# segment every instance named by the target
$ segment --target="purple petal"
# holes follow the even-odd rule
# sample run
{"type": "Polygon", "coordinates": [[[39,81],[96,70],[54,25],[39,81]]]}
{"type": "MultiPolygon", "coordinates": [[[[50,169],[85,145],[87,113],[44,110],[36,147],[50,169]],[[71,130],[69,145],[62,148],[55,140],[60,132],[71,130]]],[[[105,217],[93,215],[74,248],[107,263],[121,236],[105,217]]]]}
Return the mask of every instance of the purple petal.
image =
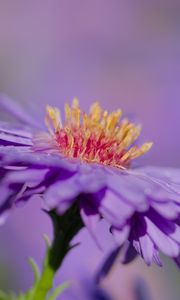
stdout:
{"type": "Polygon", "coordinates": [[[123,245],[126,240],[128,239],[130,231],[130,225],[125,225],[125,227],[124,225],[122,229],[120,229],[112,228],[111,231],[113,235],[119,246],[123,245]]]}
{"type": "Polygon", "coordinates": [[[175,193],[178,195],[180,195],[180,171],[179,169],[175,169],[159,167],[146,167],[142,168],[138,168],[137,171],[139,174],[146,175],[147,179],[155,183],[153,184],[158,184],[161,188],[170,193],[175,193]]]}
{"type": "Polygon", "coordinates": [[[53,209],[57,208],[57,209],[59,213],[63,213],[75,200],[80,193],[81,191],[81,187],[77,184],[76,179],[76,175],[66,180],[60,181],[56,183],[51,185],[47,190],[44,197],[46,205],[50,208],[48,209],[53,209]]]}
{"type": "Polygon", "coordinates": [[[37,128],[41,128],[41,124],[37,121],[30,115],[25,111],[23,109],[18,103],[7,96],[1,94],[0,97],[0,106],[1,110],[3,110],[7,112],[12,116],[14,117],[19,121],[25,124],[27,124],[37,128]]]}
{"type": "Polygon", "coordinates": [[[153,259],[156,264],[160,267],[162,267],[162,263],[159,256],[159,253],[157,249],[154,249],[153,259]]]}
{"type": "Polygon", "coordinates": [[[96,208],[92,207],[91,203],[83,203],[83,201],[81,201],[80,204],[80,214],[83,221],[89,232],[95,241],[99,249],[103,249],[102,248],[100,244],[99,240],[95,233],[95,230],[99,221],[100,221],[100,216],[96,208]]]}
{"type": "Polygon", "coordinates": [[[5,141],[5,145],[9,144],[9,145],[13,144],[11,145],[17,145],[15,144],[19,145],[32,146],[33,144],[31,139],[22,137],[21,136],[13,135],[8,133],[0,132],[0,145],[4,145],[4,141],[5,141]]]}
{"type": "Polygon", "coordinates": [[[172,202],[158,203],[153,202],[152,204],[151,202],[151,206],[160,214],[164,217],[170,219],[176,219],[178,216],[179,210],[176,204],[172,202]]]}
{"type": "Polygon", "coordinates": [[[174,258],[174,260],[178,267],[180,268],[180,254],[178,257],[174,258]]]}
{"type": "Polygon", "coordinates": [[[105,188],[106,186],[106,178],[105,173],[101,167],[99,167],[98,169],[96,165],[80,164],[79,165],[78,175],[76,179],[78,185],[80,185],[84,193],[88,194],[89,193],[95,193],[105,188]]]}
{"type": "Polygon", "coordinates": [[[104,198],[101,202],[101,204],[99,208],[99,210],[103,217],[109,221],[110,223],[116,227],[121,227],[126,221],[134,212],[134,208],[126,202],[122,201],[122,199],[112,192],[108,190],[107,190],[106,194],[104,198]]]}
{"type": "Polygon", "coordinates": [[[114,249],[108,256],[105,260],[102,266],[96,276],[95,282],[99,284],[102,279],[108,275],[112,268],[120,252],[121,248],[119,247],[118,247],[114,249]]]}
{"type": "Polygon", "coordinates": [[[131,243],[128,241],[126,241],[123,248],[122,249],[122,254],[121,261],[123,264],[127,264],[133,261],[137,256],[138,255],[137,252],[133,246],[132,243],[131,243]]]}
{"type": "Polygon", "coordinates": [[[143,279],[139,278],[139,279],[135,281],[134,288],[135,299],[133,300],[150,300],[152,299],[150,295],[150,293],[145,281],[143,279]]]}
{"type": "Polygon", "coordinates": [[[154,245],[152,241],[148,235],[147,234],[143,236],[141,236],[139,237],[139,241],[141,249],[141,252],[144,259],[147,265],[151,265],[153,258],[154,249],[154,245]]]}
{"type": "Polygon", "coordinates": [[[3,181],[5,183],[11,184],[16,183],[14,184],[21,183],[25,183],[27,187],[28,186],[30,187],[35,186],[41,183],[44,179],[48,171],[48,169],[37,170],[29,169],[25,169],[27,170],[19,171],[12,171],[6,175],[6,176],[3,181]]]}
{"type": "Polygon", "coordinates": [[[2,210],[2,207],[7,204],[7,199],[10,198],[11,194],[12,196],[12,189],[11,191],[7,185],[2,185],[0,190],[1,194],[0,201],[0,210],[2,210]]]}
{"type": "Polygon", "coordinates": [[[158,248],[164,253],[169,256],[174,257],[178,256],[180,249],[179,245],[174,241],[162,232],[149,218],[145,217],[145,219],[147,226],[147,231],[149,235],[152,239],[158,248]]]}
{"type": "Polygon", "coordinates": [[[135,207],[138,211],[146,211],[149,206],[148,200],[147,202],[146,200],[146,196],[144,192],[148,187],[149,189],[149,185],[148,183],[144,181],[139,179],[136,175],[130,173],[130,172],[126,170],[124,171],[119,171],[119,172],[118,176],[117,173],[111,174],[108,177],[108,187],[113,191],[117,193],[118,197],[122,199],[123,202],[126,202],[130,204],[135,207]]]}
{"type": "Polygon", "coordinates": [[[38,196],[42,195],[45,191],[46,190],[45,186],[41,186],[36,188],[28,188],[24,191],[22,192],[24,193],[19,194],[16,200],[16,206],[20,205],[18,204],[24,202],[25,202],[34,196],[38,196]]]}
{"type": "Polygon", "coordinates": [[[180,243],[180,238],[179,229],[180,227],[177,223],[176,225],[176,221],[171,221],[167,219],[166,219],[160,215],[155,211],[154,211],[151,209],[147,214],[148,218],[163,232],[164,232],[165,235],[170,237],[179,243],[180,243]]]}
{"type": "Polygon", "coordinates": [[[2,156],[3,157],[1,161],[4,165],[23,165],[32,167],[35,166],[38,168],[41,167],[46,167],[44,168],[50,167],[59,171],[60,173],[65,172],[69,172],[73,174],[77,169],[77,167],[79,164],[78,160],[77,162],[69,160],[59,155],[52,155],[45,153],[40,153],[32,152],[29,148],[25,147],[21,147],[5,146],[7,147],[0,146],[0,156],[2,156]]]}
{"type": "Polygon", "coordinates": [[[24,125],[10,124],[6,122],[0,122],[0,132],[2,132],[12,135],[20,136],[22,137],[31,139],[32,137],[32,129],[28,128],[30,127],[25,127],[24,125]]]}

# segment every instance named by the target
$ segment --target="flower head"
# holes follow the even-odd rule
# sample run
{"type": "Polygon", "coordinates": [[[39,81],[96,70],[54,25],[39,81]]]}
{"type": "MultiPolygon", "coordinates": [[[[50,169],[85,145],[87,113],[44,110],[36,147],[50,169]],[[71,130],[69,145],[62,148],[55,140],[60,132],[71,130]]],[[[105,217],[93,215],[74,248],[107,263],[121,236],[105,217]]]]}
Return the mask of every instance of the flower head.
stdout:
{"type": "Polygon", "coordinates": [[[180,246],[180,170],[168,168],[150,167],[132,168],[131,163],[133,159],[149,150],[152,144],[148,142],[138,148],[134,144],[140,132],[140,127],[131,123],[126,119],[119,121],[121,114],[120,110],[110,114],[100,108],[99,104],[95,103],[90,110],[90,114],[81,113],[77,100],[74,101],[72,107],[65,106],[66,117],[63,127],[59,111],[55,108],[48,106],[45,122],[49,130],[42,132],[36,120],[32,121],[23,111],[8,99],[2,98],[0,105],[12,112],[18,120],[18,126],[11,123],[0,123],[0,185],[1,196],[0,209],[1,219],[4,219],[11,208],[21,201],[26,201],[36,194],[43,198],[47,210],[54,210],[59,214],[63,214],[73,203],[77,203],[83,221],[92,234],[97,222],[102,218],[106,219],[109,224],[109,228],[121,250],[123,263],[128,263],[139,253],[148,265],[154,262],[161,266],[159,251],[179,262],[180,246]]]}
{"type": "Polygon", "coordinates": [[[77,100],[75,97],[71,108],[67,103],[65,106],[65,123],[63,127],[59,110],[50,106],[47,106],[46,124],[50,132],[56,143],[57,151],[66,157],[73,158],[77,158],[83,162],[101,164],[121,168],[127,167],[133,159],[143,154],[149,150],[153,143],[146,143],[139,147],[132,145],[135,142],[139,135],[141,130],[141,126],[130,123],[127,118],[126,118],[119,122],[122,112],[120,109],[110,114],[106,111],[101,110],[99,103],[95,103],[91,106],[89,115],[81,111],[77,100]]]}

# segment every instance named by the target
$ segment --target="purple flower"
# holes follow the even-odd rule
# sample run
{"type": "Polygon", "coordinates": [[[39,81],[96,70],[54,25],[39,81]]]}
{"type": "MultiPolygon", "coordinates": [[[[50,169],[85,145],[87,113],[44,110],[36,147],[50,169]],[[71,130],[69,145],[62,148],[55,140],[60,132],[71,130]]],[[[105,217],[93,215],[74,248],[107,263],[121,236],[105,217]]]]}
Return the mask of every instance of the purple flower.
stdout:
{"type": "Polygon", "coordinates": [[[132,160],[143,154],[150,149],[152,143],[146,143],[139,147],[134,144],[140,132],[140,126],[130,123],[126,118],[119,122],[121,111],[119,110],[110,114],[101,110],[100,106],[96,103],[91,107],[90,114],[81,113],[77,100],[74,101],[72,107],[65,105],[66,118],[63,127],[59,111],[55,108],[48,106],[45,120],[48,130],[43,132],[43,124],[40,124],[9,99],[2,96],[0,106],[10,112],[16,119],[16,123],[0,123],[0,185],[1,192],[0,209],[1,221],[3,221],[10,210],[21,202],[25,202],[35,195],[39,195],[43,200],[44,205],[47,210],[55,210],[59,214],[63,214],[75,201],[79,206],[82,219],[89,231],[93,234],[97,222],[102,218],[106,219],[118,245],[121,250],[121,262],[126,263],[135,258],[138,253],[145,261],[149,265],[153,262],[161,266],[159,251],[172,258],[179,264],[180,244],[180,170],[171,168],[149,167],[132,168],[132,160]]]}
{"type": "Polygon", "coordinates": [[[152,300],[151,294],[147,285],[145,281],[141,278],[137,278],[135,282],[134,283],[134,290],[135,300],[152,300]]]}
{"type": "Polygon", "coordinates": [[[69,300],[79,300],[83,299],[90,300],[113,300],[113,299],[106,290],[97,285],[93,278],[89,277],[84,278],[84,273],[82,279],[76,288],[75,287],[66,291],[67,296],[65,297],[69,300]]]}
{"type": "MultiPolygon", "coordinates": [[[[79,300],[83,299],[92,300],[113,300],[112,296],[111,296],[107,290],[103,288],[104,284],[102,286],[102,282],[108,274],[110,270],[114,264],[117,256],[118,249],[116,249],[110,253],[105,260],[100,268],[95,272],[94,276],[87,276],[87,272],[83,272],[82,276],[80,277],[80,281],[71,289],[67,290],[66,293],[68,297],[66,298],[69,300],[73,299],[74,300],[79,300]]],[[[135,292],[136,294],[136,289],[135,292]]]]}

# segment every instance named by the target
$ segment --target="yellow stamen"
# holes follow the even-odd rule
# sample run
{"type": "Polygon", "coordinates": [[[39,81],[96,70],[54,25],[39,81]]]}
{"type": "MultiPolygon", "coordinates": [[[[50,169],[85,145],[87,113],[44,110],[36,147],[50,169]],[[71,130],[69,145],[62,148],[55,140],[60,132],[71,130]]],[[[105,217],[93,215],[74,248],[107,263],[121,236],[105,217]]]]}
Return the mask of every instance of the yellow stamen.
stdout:
{"type": "Polygon", "coordinates": [[[118,111],[114,112],[108,116],[107,120],[107,124],[106,126],[107,130],[113,131],[115,128],[119,120],[121,115],[122,115],[122,111],[120,110],[116,110],[118,111]]]}
{"type": "Polygon", "coordinates": [[[90,114],[91,120],[95,122],[96,123],[98,123],[100,121],[102,110],[98,102],[97,102],[93,104],[90,109],[90,114]]]}
{"type": "Polygon", "coordinates": [[[51,127],[53,126],[55,130],[58,128],[62,129],[62,124],[60,115],[60,111],[55,107],[50,107],[52,106],[47,105],[46,110],[46,116],[45,121],[46,125],[50,131],[52,131],[51,127]]]}
{"type": "Polygon", "coordinates": [[[79,107],[78,100],[77,98],[74,98],[72,106],[72,111],[71,109],[72,117],[72,123],[77,129],[80,125],[80,116],[81,112],[79,107]]]}
{"type": "Polygon", "coordinates": [[[150,150],[153,144],[152,142],[148,142],[146,143],[145,143],[138,149],[133,153],[131,155],[131,159],[134,159],[144,154],[150,150]]]}
{"type": "Polygon", "coordinates": [[[106,111],[103,111],[98,102],[95,103],[90,107],[90,114],[82,113],[79,106],[78,99],[74,98],[71,108],[68,104],[65,104],[65,124],[63,128],[59,111],[56,107],[47,106],[46,112],[47,110],[45,121],[47,126],[50,131],[54,135],[59,148],[60,153],[70,157],[76,157],[83,161],[89,162],[94,162],[121,168],[127,168],[132,160],[145,153],[151,148],[152,144],[151,142],[146,143],[139,147],[132,145],[137,139],[141,131],[141,126],[130,123],[128,119],[126,118],[119,122],[123,111],[118,110],[110,114],[106,111]]]}
{"type": "Polygon", "coordinates": [[[69,105],[69,104],[66,103],[65,106],[65,124],[69,124],[69,123],[71,120],[71,109],[69,105]]]}

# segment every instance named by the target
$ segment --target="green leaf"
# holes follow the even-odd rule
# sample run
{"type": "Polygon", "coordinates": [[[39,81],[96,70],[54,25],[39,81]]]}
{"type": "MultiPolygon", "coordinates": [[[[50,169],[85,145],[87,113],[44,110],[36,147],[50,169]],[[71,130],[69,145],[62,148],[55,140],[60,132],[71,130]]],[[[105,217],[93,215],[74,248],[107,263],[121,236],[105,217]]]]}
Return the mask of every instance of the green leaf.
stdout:
{"type": "MultiPolygon", "coordinates": [[[[33,287],[25,294],[24,299],[25,300],[32,300],[33,299],[34,291],[34,287],[33,287]]],[[[19,300],[19,299],[18,298],[18,300],[19,300]]]]}
{"type": "Polygon", "coordinates": [[[16,294],[12,291],[8,294],[7,299],[8,300],[16,300],[17,299],[16,294]]]}
{"type": "Polygon", "coordinates": [[[58,296],[62,294],[64,291],[64,290],[68,288],[70,284],[69,282],[66,282],[62,284],[55,288],[51,295],[48,297],[48,300],[56,300],[58,296]]]}
{"type": "Polygon", "coordinates": [[[33,258],[30,257],[29,259],[29,263],[32,269],[34,276],[34,281],[36,284],[40,276],[39,268],[37,264],[36,263],[33,258]]]}
{"type": "Polygon", "coordinates": [[[2,291],[0,291],[0,300],[6,300],[7,298],[7,294],[2,291]]]}
{"type": "Polygon", "coordinates": [[[25,300],[26,298],[26,296],[22,293],[20,293],[17,299],[20,300],[25,300]]]}
{"type": "Polygon", "coordinates": [[[51,243],[50,245],[49,237],[45,234],[44,233],[43,238],[44,239],[46,246],[46,253],[43,264],[44,269],[48,266],[49,256],[51,248],[51,243]]]}
{"type": "Polygon", "coordinates": [[[49,249],[51,245],[48,235],[44,234],[43,237],[44,240],[48,251],[48,249],[49,249]]]}

